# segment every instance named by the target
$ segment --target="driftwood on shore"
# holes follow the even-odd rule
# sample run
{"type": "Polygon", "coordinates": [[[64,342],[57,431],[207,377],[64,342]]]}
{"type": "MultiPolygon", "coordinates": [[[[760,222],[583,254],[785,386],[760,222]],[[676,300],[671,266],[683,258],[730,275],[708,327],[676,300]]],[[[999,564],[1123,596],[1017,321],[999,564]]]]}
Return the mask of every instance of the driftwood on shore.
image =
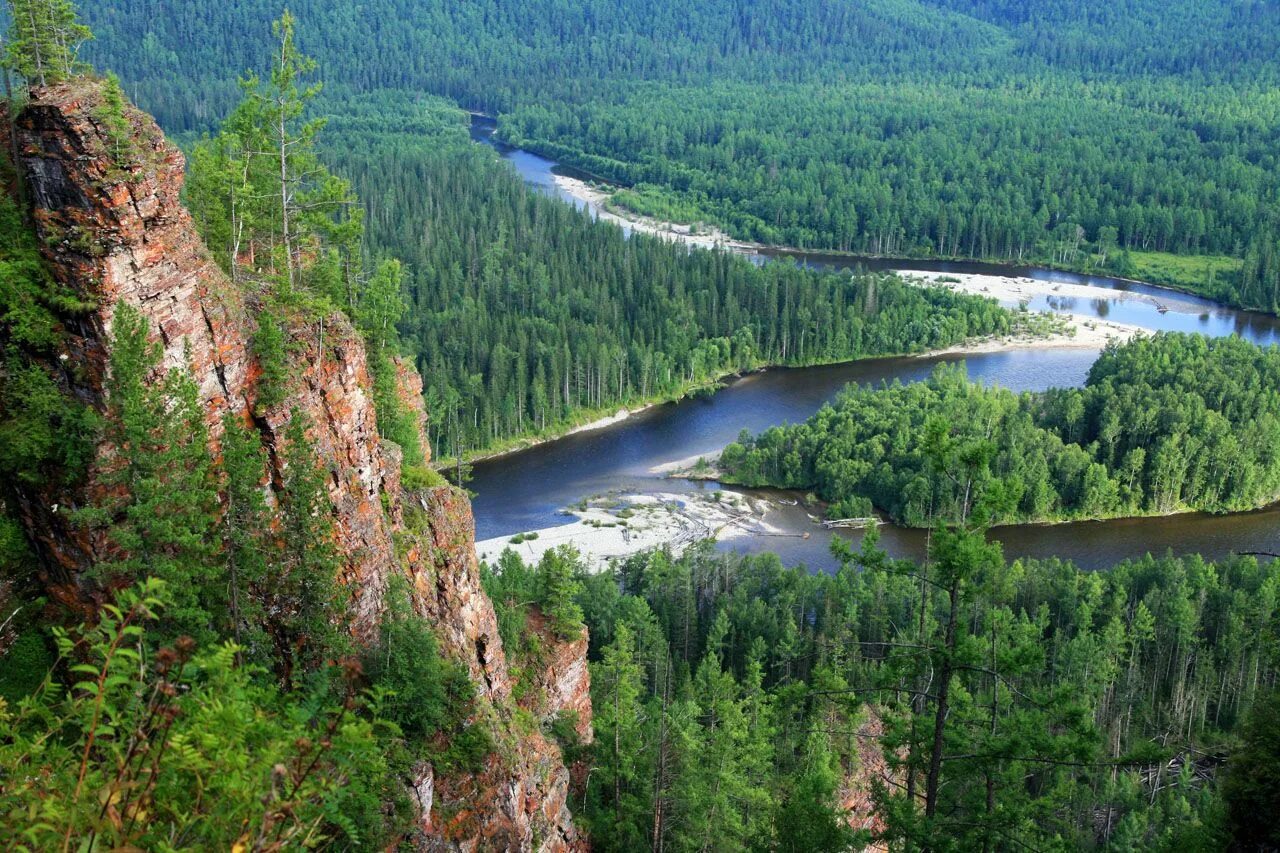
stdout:
{"type": "Polygon", "coordinates": [[[853,518],[826,520],[822,522],[823,526],[828,529],[839,528],[847,528],[864,527],[877,522],[876,517],[861,517],[853,518]]]}

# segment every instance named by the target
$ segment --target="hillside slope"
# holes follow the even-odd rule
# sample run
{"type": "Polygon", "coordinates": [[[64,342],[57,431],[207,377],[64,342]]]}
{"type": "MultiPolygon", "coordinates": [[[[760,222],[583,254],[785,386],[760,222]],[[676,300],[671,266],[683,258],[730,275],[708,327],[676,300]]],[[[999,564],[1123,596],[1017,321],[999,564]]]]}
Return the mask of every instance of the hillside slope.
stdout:
{"type": "MultiPolygon", "coordinates": [[[[232,284],[212,262],[180,201],[184,159],[146,115],[130,109],[126,115],[137,158],[123,167],[102,120],[103,87],[80,79],[37,91],[16,119],[16,144],[45,261],[56,283],[75,298],[61,302],[58,347],[28,355],[68,396],[101,411],[114,322],[126,305],[144,318],[162,350],[161,369],[186,366],[194,381],[213,445],[218,445],[227,412],[253,429],[268,452],[268,504],[287,475],[283,433],[293,418],[306,418],[316,458],[329,475],[327,489],[342,566],[339,581],[350,594],[352,631],[358,644],[375,635],[388,582],[398,573],[411,581],[413,608],[430,622],[445,653],[463,665],[476,686],[477,712],[496,747],[476,773],[439,774],[421,762],[409,780],[419,809],[417,846],[423,849],[487,848],[569,850],[581,843],[567,806],[569,776],[556,744],[519,723],[494,608],[480,584],[469,501],[448,486],[409,491],[400,486],[400,448],[379,438],[364,341],[339,312],[286,330],[293,364],[284,399],[266,406],[260,398],[263,368],[252,347],[259,307],[254,289],[232,284]]],[[[36,483],[6,483],[4,503],[15,508],[36,552],[47,592],[90,615],[106,595],[90,568],[117,547],[100,530],[75,523],[75,510],[97,498],[86,485],[70,486],[52,475],[36,483]]],[[[534,703],[535,717],[553,717],[566,702],[579,712],[589,738],[590,720],[584,662],[563,686],[551,675],[545,708],[534,703]]],[[[420,379],[411,367],[399,366],[400,397],[415,408],[426,445],[420,379]]],[[[112,465],[121,449],[102,442],[93,449],[91,472],[112,465]]],[[[565,654],[584,656],[586,643],[571,643],[565,654]]]]}

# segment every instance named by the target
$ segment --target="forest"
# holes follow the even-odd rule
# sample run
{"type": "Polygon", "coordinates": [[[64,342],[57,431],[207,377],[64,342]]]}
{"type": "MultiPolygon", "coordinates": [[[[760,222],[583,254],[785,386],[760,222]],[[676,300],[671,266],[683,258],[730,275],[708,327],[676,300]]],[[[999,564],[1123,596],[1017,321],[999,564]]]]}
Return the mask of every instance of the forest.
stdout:
{"type": "MultiPolygon", "coordinates": [[[[623,406],[676,397],[725,375],[768,365],[803,365],[942,348],[973,338],[1033,329],[1041,318],[999,308],[993,301],[911,286],[890,275],[817,274],[785,261],[761,266],[726,252],[697,251],[641,234],[627,238],[612,224],[595,222],[569,206],[531,190],[505,165],[472,143],[447,144],[448,137],[407,139],[397,131],[391,138],[345,157],[343,170],[370,208],[366,221],[369,251],[403,259],[408,306],[399,325],[403,346],[413,353],[428,385],[434,444],[441,456],[493,447],[516,436],[552,433],[623,406]]],[[[326,146],[350,138],[345,119],[325,131],[326,146]]]]}
{"type": "Polygon", "coordinates": [[[1260,805],[1267,764],[1275,759],[1276,652],[1280,567],[1243,556],[1212,565],[1197,558],[1148,557],[1093,574],[1056,560],[1009,563],[977,530],[938,530],[926,565],[888,559],[871,532],[858,553],[845,549],[835,575],[783,567],[776,557],[718,554],[707,544],[674,559],[666,550],[641,553],[602,573],[584,573],[572,549],[552,550],[532,567],[508,550],[493,568],[486,584],[501,613],[504,642],[536,657],[523,626],[542,607],[551,607],[566,632],[589,628],[595,742],[578,748],[592,757],[584,815],[596,849],[840,851],[870,842],[921,850],[1031,849],[1206,850],[1277,842],[1275,825],[1260,805]],[[1211,768],[1225,781],[1216,787],[1205,783],[1211,768]],[[840,815],[851,804],[854,809],[855,830],[840,815]],[[857,806],[857,788],[874,796],[857,806]]]}
{"type": "MultiPolygon", "coordinates": [[[[380,0],[357,8],[305,1],[293,6],[303,22],[300,38],[316,56],[336,98],[393,90],[436,93],[499,115],[501,136],[632,188],[617,199],[645,213],[718,223],[736,236],[776,244],[877,254],[1005,259],[1130,275],[1142,267],[1130,255],[1147,252],[1230,256],[1238,267],[1221,275],[1179,270],[1166,280],[1248,308],[1280,309],[1280,231],[1275,128],[1280,126],[1275,88],[1280,27],[1274,3],[1143,0],[1030,5],[976,0],[893,0],[868,5],[795,0],[782,12],[771,4],[714,2],[689,7],[668,0],[452,4],[380,0]]],[[[86,10],[99,38],[87,52],[122,75],[129,92],[173,131],[209,128],[235,103],[234,76],[259,66],[274,7],[258,2],[203,9],[164,0],[131,0],[86,10]]]]}
{"type": "MultiPolygon", "coordinates": [[[[1280,755],[1280,563],[1253,556],[1148,556],[1091,573],[1057,559],[1007,562],[992,527],[1005,522],[1254,508],[1280,495],[1280,348],[1165,333],[1106,348],[1081,386],[1025,395],[968,383],[962,368],[942,368],[926,383],[850,389],[805,423],[743,436],[721,456],[725,480],[811,491],[838,516],[872,513],[932,529],[923,561],[891,559],[871,525],[857,550],[837,539],[832,574],[694,543],[683,554],[646,550],[593,572],[569,545],[526,565],[512,550],[479,570],[514,683],[511,708],[482,703],[468,666],[443,652],[442,626],[420,613],[406,573],[393,571],[360,638],[334,520],[331,491],[341,461],[318,453],[306,414],[287,405],[301,331],[346,329],[368,354],[369,440],[404,463],[399,482],[418,502],[371,495],[371,512],[398,513],[391,567],[420,547],[430,574],[475,532],[459,491],[461,527],[432,526],[420,488],[444,486],[394,381],[399,357],[413,356],[427,379],[432,445],[459,456],[634,402],[674,395],[763,364],[804,364],[926,349],[1036,325],[990,301],[908,286],[890,275],[828,275],[631,237],[536,194],[467,137],[453,98],[504,113],[505,128],[567,145],[523,97],[538,87],[585,112],[619,109],[607,153],[563,151],[599,170],[655,169],[631,199],[834,247],[891,252],[1072,254],[1226,252],[1242,261],[1241,277],[1213,283],[1234,300],[1275,308],[1274,161],[1275,6],[1259,3],[1123,0],[1065,6],[992,0],[746,3],[433,3],[299,4],[309,23],[244,5],[135,0],[87,7],[113,75],[82,88],[109,186],[126,188],[150,154],[133,135],[132,92],[188,133],[187,204],[212,257],[252,316],[253,408],[223,420],[217,450],[190,368],[165,362],[146,318],[123,300],[112,306],[98,406],[67,392],[55,367],[76,322],[97,310],[54,281],[8,147],[0,155],[0,847],[17,850],[394,849],[422,837],[410,783],[422,765],[466,776],[513,748],[495,734],[554,737],[578,775],[570,810],[595,850],[844,851],[870,845],[913,851],[1276,849],[1280,755]],[[875,137],[893,141],[880,161],[884,221],[850,207],[831,219],[805,182],[847,202],[868,188],[824,168],[835,124],[771,150],[748,122],[749,108],[794,91],[800,116],[830,87],[869,98],[921,98],[895,112],[902,126],[843,126],[851,153],[875,137]],[[104,544],[83,582],[92,602],[57,587],[10,510],[20,490],[47,484],[83,487],[84,503],[62,507],[69,525],[104,544]],[[540,720],[517,702],[537,692],[554,640],[586,646],[595,739],[583,744],[571,715],[540,720]],[[764,218],[731,186],[718,198],[700,181],[752,172],[777,191],[764,218]],[[900,215],[931,198],[906,189],[930,173],[948,187],[972,188],[906,230],[900,215]],[[1008,220],[976,213],[981,201],[1038,169],[1042,179],[1008,220]],[[687,92],[667,141],[625,139],[671,93],[687,92]],[[704,163],[677,139],[699,120],[717,141],[704,163]],[[891,150],[919,130],[931,166],[891,150]],[[1138,209],[1129,225],[1109,220],[1120,197],[1138,209]],[[1058,122],[1025,105],[1039,98],[1066,111],[1058,122]],[[985,121],[998,144],[968,157],[985,121]],[[1132,129],[1133,171],[1113,161],[1132,129]],[[258,424],[271,416],[282,429],[269,449],[258,424]],[[1115,180],[1126,191],[1093,197],[1084,190],[1115,180]],[[1002,172],[1007,153],[1044,146],[1002,172]],[[1158,47],[1133,49],[1153,29],[1158,47]]],[[[82,83],[81,27],[69,0],[12,0],[3,64],[27,83],[82,83]]],[[[50,241],[90,254],[93,234],[50,241]]]]}
{"type": "MultiPolygon", "coordinates": [[[[368,282],[336,270],[323,274],[328,295],[366,325],[379,325],[378,352],[411,354],[427,383],[432,443],[439,457],[484,453],[535,435],[550,435],[623,407],[679,397],[725,376],[767,365],[804,365],[943,348],[972,338],[1046,330],[1044,318],[1000,308],[993,301],[911,286],[890,275],[818,274],[785,261],[761,266],[727,252],[694,252],[655,237],[633,236],[529,189],[508,166],[468,140],[462,113],[441,100],[385,94],[309,124],[308,140],[319,160],[339,162],[348,186],[328,185],[326,205],[339,205],[346,194],[361,201],[337,234],[335,262],[345,266],[345,258],[396,259],[368,282]]],[[[270,219],[241,200],[267,196],[263,174],[236,191],[230,178],[251,144],[242,130],[247,118],[242,105],[215,132],[192,140],[187,200],[206,241],[228,272],[241,263],[254,236],[236,224],[270,219]]],[[[277,240],[266,231],[261,235],[267,260],[277,240]]],[[[317,92],[315,113],[333,105],[317,92]]]]}
{"type": "Polygon", "coordinates": [[[994,524],[1168,513],[1191,510],[1225,512],[1252,509],[1274,502],[1280,494],[1280,350],[1261,348],[1237,338],[1209,339],[1198,335],[1161,334],[1107,347],[1092,367],[1084,387],[1023,394],[968,383],[963,366],[941,366],[927,382],[876,388],[851,387],[803,424],[772,428],[755,437],[745,435],[724,449],[719,462],[729,482],[810,490],[827,502],[833,518],[866,517],[879,508],[897,522],[918,526],[963,522],[977,512],[994,524]]]}

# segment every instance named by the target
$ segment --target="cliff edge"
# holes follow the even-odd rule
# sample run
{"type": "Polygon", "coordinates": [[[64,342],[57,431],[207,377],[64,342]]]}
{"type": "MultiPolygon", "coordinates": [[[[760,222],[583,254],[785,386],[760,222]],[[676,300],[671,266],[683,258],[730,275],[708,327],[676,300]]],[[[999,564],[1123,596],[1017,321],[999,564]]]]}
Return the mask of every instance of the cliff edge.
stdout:
{"type": "MultiPolygon", "coordinates": [[[[411,580],[415,610],[430,620],[446,653],[467,667],[477,688],[478,710],[498,746],[479,773],[443,777],[422,763],[408,781],[419,807],[419,849],[569,850],[584,847],[568,808],[569,775],[558,747],[517,710],[492,602],[481,587],[470,504],[464,494],[447,486],[415,491],[401,488],[399,448],[379,437],[367,355],[362,338],[343,314],[337,312],[287,328],[292,369],[284,399],[264,409],[260,401],[262,369],[253,352],[258,298],[251,287],[231,282],[214,263],[181,201],[185,161],[148,115],[126,107],[133,156],[121,165],[102,120],[102,85],[80,79],[36,91],[15,118],[16,152],[45,262],[57,283],[75,293],[77,305],[59,313],[62,346],[40,364],[64,394],[102,412],[114,317],[122,304],[138,310],[163,350],[161,369],[187,368],[195,379],[215,453],[228,412],[256,430],[268,455],[267,495],[282,478],[284,432],[295,412],[307,416],[315,452],[330,475],[327,487],[342,565],[340,581],[350,593],[353,632],[359,642],[375,635],[388,579],[399,571],[411,580]]],[[[86,573],[111,547],[101,535],[71,522],[68,510],[93,502],[92,486],[14,485],[11,500],[41,564],[43,585],[62,602],[91,610],[100,595],[86,573]]],[[[556,650],[557,671],[548,675],[547,701],[576,711],[590,733],[585,639],[556,650]]],[[[398,397],[418,413],[423,448],[427,448],[421,380],[409,363],[397,363],[398,397]]],[[[110,455],[111,448],[99,443],[90,469],[110,455]]],[[[559,707],[538,708],[538,716],[554,717],[559,707]]]]}

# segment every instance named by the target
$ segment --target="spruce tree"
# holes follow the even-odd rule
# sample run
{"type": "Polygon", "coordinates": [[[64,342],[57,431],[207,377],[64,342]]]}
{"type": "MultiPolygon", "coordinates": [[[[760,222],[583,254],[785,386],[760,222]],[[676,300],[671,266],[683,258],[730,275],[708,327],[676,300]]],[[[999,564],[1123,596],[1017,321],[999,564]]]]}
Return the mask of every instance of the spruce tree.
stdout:
{"type": "Polygon", "coordinates": [[[104,529],[114,554],[94,568],[99,578],[110,585],[135,582],[151,575],[167,581],[174,599],[162,622],[175,631],[212,639],[228,604],[218,556],[218,496],[203,407],[189,372],[175,369],[156,380],[161,353],[159,344],[150,340],[146,318],[124,303],[115,314],[109,378],[106,384],[105,439],[113,452],[101,462],[96,484],[103,500],[78,514],[81,521],[104,529]]]}
{"type": "Polygon", "coordinates": [[[260,584],[268,575],[269,539],[269,515],[265,497],[266,456],[258,434],[233,413],[224,416],[221,465],[225,503],[222,525],[224,558],[227,569],[227,590],[231,633],[238,645],[247,650],[251,658],[260,658],[266,654],[261,626],[260,584]]]}
{"type": "Polygon", "coordinates": [[[10,24],[4,62],[32,85],[44,86],[62,81],[84,70],[86,66],[78,60],[78,51],[81,44],[93,36],[89,28],[79,23],[75,7],[69,0],[9,0],[10,24]]]}
{"type": "Polygon", "coordinates": [[[575,576],[582,562],[576,549],[569,545],[563,545],[546,552],[539,563],[537,576],[539,605],[555,632],[566,639],[571,639],[580,635],[583,625],[583,613],[575,598],[582,586],[575,576]]]}
{"type": "Polygon", "coordinates": [[[340,648],[342,641],[341,621],[344,611],[338,577],[343,563],[337,549],[331,503],[327,493],[328,472],[317,464],[314,446],[308,435],[311,420],[299,409],[294,409],[285,433],[283,489],[280,495],[281,549],[277,571],[272,573],[280,619],[294,665],[311,670],[340,648]]]}
{"type": "Polygon", "coordinates": [[[602,849],[629,850],[645,848],[648,840],[641,828],[650,812],[651,794],[648,758],[640,746],[645,742],[646,716],[643,704],[644,668],[637,662],[635,636],[628,625],[619,623],[612,643],[603,649],[601,661],[591,664],[593,710],[595,738],[595,766],[589,780],[589,794],[593,802],[590,821],[592,838],[602,849]]]}

